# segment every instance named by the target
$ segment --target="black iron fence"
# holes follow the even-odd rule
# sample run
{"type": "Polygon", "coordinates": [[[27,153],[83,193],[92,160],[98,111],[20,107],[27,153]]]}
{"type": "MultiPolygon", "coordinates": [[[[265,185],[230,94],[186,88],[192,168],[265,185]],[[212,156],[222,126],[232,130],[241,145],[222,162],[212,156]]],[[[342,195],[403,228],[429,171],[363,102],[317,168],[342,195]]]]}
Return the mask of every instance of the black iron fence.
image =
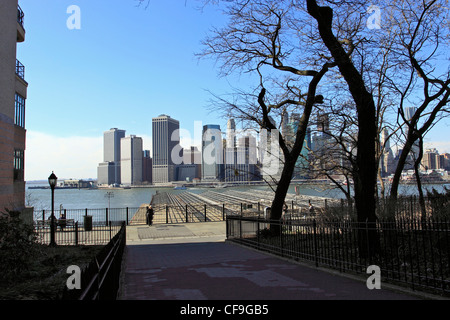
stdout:
{"type": "Polygon", "coordinates": [[[115,300],[120,286],[120,275],[123,255],[126,242],[126,227],[124,222],[122,222],[119,231],[111,239],[108,243],[93,260],[93,261],[82,270],[80,276],[81,284],[80,289],[71,289],[64,287],[62,299],[65,300],[115,300]]]}
{"type": "Polygon", "coordinates": [[[324,266],[336,269],[342,272],[348,272],[367,275],[367,268],[371,265],[378,265],[381,270],[381,280],[401,285],[406,285],[416,290],[421,290],[450,295],[450,225],[448,221],[429,219],[424,220],[410,219],[398,219],[394,221],[378,221],[374,228],[377,235],[377,250],[367,258],[361,254],[359,245],[360,237],[372,230],[369,225],[348,220],[333,221],[321,219],[291,220],[285,221],[272,221],[254,217],[227,216],[227,238],[232,241],[295,260],[305,260],[313,262],[317,266],[324,266]],[[272,230],[278,230],[275,234],[272,230]]]}

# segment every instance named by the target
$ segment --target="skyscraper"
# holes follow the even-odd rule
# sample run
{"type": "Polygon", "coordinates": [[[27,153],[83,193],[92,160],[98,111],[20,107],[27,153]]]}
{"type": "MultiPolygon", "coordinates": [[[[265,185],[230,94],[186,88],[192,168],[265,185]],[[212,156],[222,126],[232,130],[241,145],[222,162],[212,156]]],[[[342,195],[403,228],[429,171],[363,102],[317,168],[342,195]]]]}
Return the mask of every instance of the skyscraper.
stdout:
{"type": "Polygon", "coordinates": [[[219,181],[223,179],[223,148],[222,141],[221,130],[219,125],[210,124],[203,126],[202,139],[202,180],[209,181],[219,181]]]}
{"type": "Polygon", "coordinates": [[[109,185],[112,184],[121,184],[121,165],[120,161],[121,155],[121,145],[120,141],[125,135],[125,130],[121,130],[116,128],[112,128],[109,130],[104,132],[104,154],[103,163],[99,164],[98,171],[98,185],[105,184],[109,185]]]}
{"type": "Polygon", "coordinates": [[[120,140],[121,148],[121,183],[125,185],[138,185],[142,183],[143,154],[143,145],[142,138],[131,135],[120,140]]]}
{"type": "Polygon", "coordinates": [[[390,174],[394,172],[395,168],[394,167],[394,156],[392,150],[390,146],[389,135],[388,129],[384,128],[381,133],[381,143],[383,148],[384,146],[383,152],[380,158],[381,166],[381,172],[382,176],[385,176],[390,174]]]}
{"type": "MultiPolygon", "coordinates": [[[[411,167],[419,155],[420,151],[420,148],[419,141],[415,141],[411,148],[411,150],[409,156],[412,159],[407,159],[411,167]]],[[[412,119],[417,109],[416,107],[406,107],[404,110],[405,118],[408,123],[412,119]]]]}
{"type": "Polygon", "coordinates": [[[162,115],[152,119],[152,145],[153,149],[152,166],[152,173],[153,183],[165,183],[176,180],[176,165],[182,163],[182,149],[180,145],[179,125],[179,121],[174,119],[167,115],[162,114],[162,115]]]}
{"type": "Polygon", "coordinates": [[[233,119],[229,119],[227,123],[227,130],[226,147],[228,148],[232,148],[236,147],[236,129],[235,120],[233,119]]]}

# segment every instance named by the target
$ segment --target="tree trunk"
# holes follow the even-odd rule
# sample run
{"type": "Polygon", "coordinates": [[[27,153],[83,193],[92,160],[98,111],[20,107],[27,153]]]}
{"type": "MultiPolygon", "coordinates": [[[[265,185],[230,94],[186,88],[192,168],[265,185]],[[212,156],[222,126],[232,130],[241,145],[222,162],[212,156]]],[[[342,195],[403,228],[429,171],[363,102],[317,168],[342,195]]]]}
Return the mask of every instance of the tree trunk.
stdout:
{"type": "Polygon", "coordinates": [[[376,139],[377,135],[376,118],[376,109],[372,94],[366,90],[363,78],[354,65],[340,43],[333,34],[332,29],[333,10],[329,7],[318,7],[316,0],[307,0],[307,6],[308,12],[318,23],[319,32],[322,40],[332,55],[338,67],[348,86],[357,108],[358,122],[357,154],[356,167],[353,171],[354,175],[355,191],[355,204],[357,212],[357,220],[362,228],[359,237],[359,250],[362,257],[370,257],[374,255],[378,246],[376,231],[373,227],[376,219],[375,211],[376,179],[377,170],[376,159],[376,139]],[[367,230],[362,226],[370,226],[367,230]]]}
{"type": "Polygon", "coordinates": [[[282,216],[283,207],[288,190],[292,179],[293,173],[295,166],[295,161],[293,164],[291,160],[286,160],[283,168],[281,177],[277,186],[274,198],[272,202],[271,213],[270,219],[276,222],[270,226],[271,234],[277,236],[281,234],[281,227],[280,220],[282,216]]]}

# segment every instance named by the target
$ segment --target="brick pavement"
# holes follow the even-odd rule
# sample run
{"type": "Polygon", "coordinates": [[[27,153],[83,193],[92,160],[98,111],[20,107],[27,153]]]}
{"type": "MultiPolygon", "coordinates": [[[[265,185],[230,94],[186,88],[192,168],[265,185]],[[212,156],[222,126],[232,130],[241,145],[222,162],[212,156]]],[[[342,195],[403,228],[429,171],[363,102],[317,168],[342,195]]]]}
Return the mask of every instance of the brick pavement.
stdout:
{"type": "Polygon", "coordinates": [[[312,300],[374,300],[378,299],[389,300],[404,300],[415,299],[415,297],[383,288],[379,290],[369,290],[364,281],[357,280],[334,273],[330,273],[259,252],[224,241],[225,237],[225,225],[216,222],[209,225],[205,224],[166,225],[166,227],[148,226],[134,227],[139,229],[127,230],[127,248],[121,295],[121,300],[312,300]]]}

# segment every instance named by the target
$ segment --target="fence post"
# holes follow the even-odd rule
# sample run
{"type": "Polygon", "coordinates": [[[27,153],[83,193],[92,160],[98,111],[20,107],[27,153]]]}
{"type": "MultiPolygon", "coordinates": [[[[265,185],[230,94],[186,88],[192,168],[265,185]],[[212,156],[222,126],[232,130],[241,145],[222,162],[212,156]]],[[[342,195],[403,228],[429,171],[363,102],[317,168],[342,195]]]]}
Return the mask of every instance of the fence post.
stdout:
{"type": "Polygon", "coordinates": [[[222,213],[223,221],[225,221],[225,205],[223,202],[222,207],[222,213]]]}
{"type": "Polygon", "coordinates": [[[105,221],[106,226],[108,226],[108,208],[106,208],[105,211],[106,212],[105,221]]]}
{"type": "Polygon", "coordinates": [[[204,220],[206,223],[207,219],[207,206],[208,205],[204,204],[204,220]]]}
{"type": "Polygon", "coordinates": [[[75,245],[78,245],[78,221],[76,221],[75,224],[75,245]]]}
{"type": "Polygon", "coordinates": [[[126,225],[130,224],[129,223],[129,209],[130,208],[126,207],[126,225]]]}
{"type": "Polygon", "coordinates": [[[42,220],[45,221],[45,210],[42,210],[42,220]]]}
{"type": "Polygon", "coordinates": [[[168,224],[168,205],[164,206],[166,207],[166,224],[168,224]]]}
{"type": "Polygon", "coordinates": [[[186,203],[185,207],[185,211],[186,223],[188,223],[188,206],[186,203]]]}
{"type": "Polygon", "coordinates": [[[317,268],[318,266],[318,251],[317,244],[316,223],[316,219],[313,219],[313,236],[314,248],[315,264],[317,268]]]}

